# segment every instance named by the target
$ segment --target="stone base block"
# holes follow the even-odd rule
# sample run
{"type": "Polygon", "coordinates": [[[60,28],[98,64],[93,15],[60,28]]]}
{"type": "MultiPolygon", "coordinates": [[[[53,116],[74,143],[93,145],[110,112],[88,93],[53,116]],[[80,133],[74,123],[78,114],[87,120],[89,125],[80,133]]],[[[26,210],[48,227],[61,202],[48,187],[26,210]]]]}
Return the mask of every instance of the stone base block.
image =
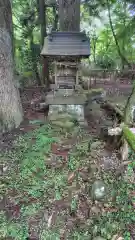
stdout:
{"type": "Polygon", "coordinates": [[[76,119],[80,124],[81,125],[86,124],[84,116],[84,106],[82,105],[69,105],[65,104],[67,105],[51,105],[49,106],[49,110],[48,117],[50,121],[66,121],[64,120],[74,122],[76,119]]]}

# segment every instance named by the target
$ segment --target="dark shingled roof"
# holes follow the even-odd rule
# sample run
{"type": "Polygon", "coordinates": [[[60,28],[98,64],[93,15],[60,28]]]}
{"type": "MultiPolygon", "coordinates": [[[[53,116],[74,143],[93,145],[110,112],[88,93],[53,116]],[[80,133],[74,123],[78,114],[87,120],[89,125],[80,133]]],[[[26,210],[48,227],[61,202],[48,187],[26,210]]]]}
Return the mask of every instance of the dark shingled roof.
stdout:
{"type": "Polygon", "coordinates": [[[46,37],[44,41],[44,45],[42,51],[41,50],[41,55],[46,56],[77,56],[88,57],[90,54],[90,41],[86,34],[82,32],[52,32],[46,37]]]}

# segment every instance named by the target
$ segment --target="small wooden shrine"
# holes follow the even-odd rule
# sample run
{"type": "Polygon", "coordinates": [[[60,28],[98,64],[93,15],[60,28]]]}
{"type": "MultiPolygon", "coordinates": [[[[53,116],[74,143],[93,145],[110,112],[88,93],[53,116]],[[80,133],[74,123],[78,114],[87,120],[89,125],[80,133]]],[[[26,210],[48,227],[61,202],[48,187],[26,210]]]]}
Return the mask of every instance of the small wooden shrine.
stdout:
{"type": "Polygon", "coordinates": [[[46,37],[44,41],[44,45],[42,50],[41,55],[49,59],[49,61],[53,62],[54,68],[54,75],[55,83],[53,89],[53,93],[48,93],[47,100],[48,104],[51,105],[71,105],[84,104],[85,100],[80,97],[82,96],[78,96],[77,92],[74,90],[78,88],[77,87],[79,83],[79,79],[78,72],[81,58],[88,58],[90,54],[90,43],[89,39],[84,32],[52,32],[46,37]]]}
{"type": "Polygon", "coordinates": [[[42,55],[49,58],[50,61],[53,61],[54,65],[55,82],[56,88],[74,88],[77,83],[78,85],[78,67],[81,59],[84,58],[89,57],[90,53],[90,45],[89,40],[85,34],[86,33],[78,32],[52,32],[52,33],[48,35],[45,39],[43,48],[41,54],[42,55]]]}

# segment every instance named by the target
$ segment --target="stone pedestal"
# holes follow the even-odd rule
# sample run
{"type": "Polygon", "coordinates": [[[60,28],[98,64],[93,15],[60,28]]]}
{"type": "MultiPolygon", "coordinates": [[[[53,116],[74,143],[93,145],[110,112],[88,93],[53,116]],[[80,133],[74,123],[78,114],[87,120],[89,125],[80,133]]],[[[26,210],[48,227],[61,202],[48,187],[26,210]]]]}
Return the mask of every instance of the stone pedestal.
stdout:
{"type": "Polygon", "coordinates": [[[62,105],[50,105],[49,108],[49,112],[48,114],[49,120],[54,121],[56,121],[64,119],[69,121],[73,121],[74,122],[75,120],[82,125],[85,121],[84,116],[84,109],[83,105],[70,105],[66,104],[64,105],[60,104],[62,105]]]}
{"type": "Polygon", "coordinates": [[[84,116],[84,104],[86,100],[84,95],[77,94],[75,93],[68,96],[66,95],[64,96],[60,94],[59,95],[58,92],[56,94],[52,95],[51,94],[47,96],[47,101],[49,105],[49,109],[48,118],[50,121],[69,121],[73,122],[77,121],[80,125],[86,125],[86,122],[84,116]]]}

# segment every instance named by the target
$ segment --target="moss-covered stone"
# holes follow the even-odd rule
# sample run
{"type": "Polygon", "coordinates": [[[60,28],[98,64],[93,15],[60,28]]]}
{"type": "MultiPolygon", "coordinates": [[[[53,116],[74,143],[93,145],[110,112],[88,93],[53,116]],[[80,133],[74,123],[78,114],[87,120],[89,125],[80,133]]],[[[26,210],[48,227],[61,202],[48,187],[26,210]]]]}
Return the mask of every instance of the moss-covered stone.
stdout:
{"type": "Polygon", "coordinates": [[[128,98],[125,108],[124,113],[124,123],[128,125],[129,124],[133,122],[133,118],[132,114],[133,115],[132,111],[132,107],[135,106],[135,80],[133,83],[132,91],[129,97],[128,98]]]}
{"type": "Polygon", "coordinates": [[[123,128],[123,132],[124,138],[125,138],[129,145],[132,149],[133,150],[135,151],[135,136],[128,127],[124,125],[123,128]]]}
{"type": "Polygon", "coordinates": [[[94,182],[92,186],[91,195],[93,200],[101,200],[105,198],[103,197],[105,197],[107,193],[107,189],[106,186],[103,181],[99,180],[98,180],[94,182]]]}
{"type": "Polygon", "coordinates": [[[71,121],[73,121],[74,117],[73,119],[73,116],[67,113],[62,113],[64,114],[60,113],[62,114],[56,113],[54,113],[50,115],[49,118],[51,121],[64,121],[65,123],[65,119],[71,121]]]}
{"type": "Polygon", "coordinates": [[[73,127],[74,125],[74,123],[70,121],[66,121],[64,122],[60,121],[56,120],[58,121],[52,121],[52,124],[55,125],[56,125],[60,127],[65,129],[69,129],[73,127]]]}
{"type": "Polygon", "coordinates": [[[101,147],[102,142],[100,141],[95,141],[97,142],[93,142],[90,147],[91,150],[94,149],[92,150],[97,149],[99,148],[100,145],[101,147]]]}

